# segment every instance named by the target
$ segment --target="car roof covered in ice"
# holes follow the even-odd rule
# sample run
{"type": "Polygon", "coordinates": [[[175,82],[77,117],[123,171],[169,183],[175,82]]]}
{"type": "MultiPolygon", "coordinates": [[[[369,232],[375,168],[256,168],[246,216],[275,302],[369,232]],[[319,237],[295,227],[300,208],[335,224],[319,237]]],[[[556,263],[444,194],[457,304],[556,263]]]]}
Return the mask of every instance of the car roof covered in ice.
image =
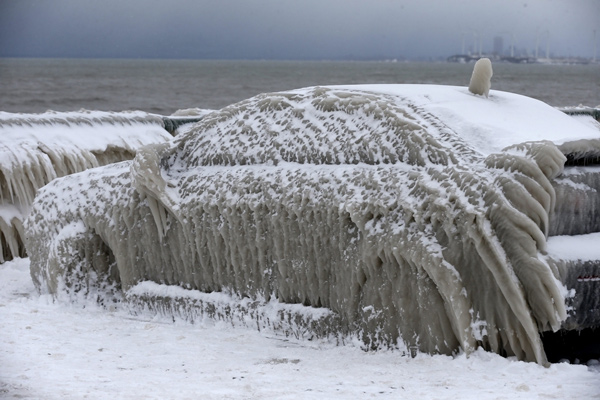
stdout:
{"type": "Polygon", "coordinates": [[[406,102],[415,106],[436,117],[465,140],[477,151],[485,155],[499,151],[510,145],[531,141],[549,140],[558,145],[571,141],[582,139],[600,139],[600,129],[595,129],[594,125],[580,118],[574,118],[538,100],[517,94],[494,90],[490,91],[489,99],[469,92],[467,87],[415,84],[370,84],[366,85],[332,86],[331,88],[337,89],[363,91],[396,96],[406,102]]]}

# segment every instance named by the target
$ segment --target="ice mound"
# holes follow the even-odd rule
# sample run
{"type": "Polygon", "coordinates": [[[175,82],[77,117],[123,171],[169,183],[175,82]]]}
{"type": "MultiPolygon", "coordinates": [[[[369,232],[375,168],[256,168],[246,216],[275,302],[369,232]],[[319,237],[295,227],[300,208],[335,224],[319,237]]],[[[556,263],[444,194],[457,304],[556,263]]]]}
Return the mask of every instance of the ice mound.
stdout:
{"type": "Polygon", "coordinates": [[[48,112],[41,114],[17,114],[0,112],[0,238],[1,242],[0,263],[25,254],[23,243],[23,221],[28,212],[37,190],[55,178],[82,171],[86,169],[133,158],[138,147],[148,144],[163,142],[171,137],[163,128],[163,122],[160,116],[138,112],[113,113],[83,110],[79,112],[48,112]]]}
{"type": "Polygon", "coordinates": [[[569,135],[589,141],[598,140],[598,132],[537,101],[512,94],[492,91],[489,99],[473,96],[464,88],[433,86],[391,85],[383,86],[318,87],[258,96],[206,115],[203,120],[168,143],[143,147],[133,160],[57,179],[39,191],[26,227],[32,277],[39,290],[61,296],[96,296],[105,300],[122,290],[126,299],[168,302],[167,287],[178,286],[189,292],[220,292],[266,305],[274,301],[330,310],[340,331],[359,336],[368,347],[403,344],[431,353],[471,352],[478,347],[542,364],[547,362],[538,332],[558,329],[566,317],[564,289],[557,279],[560,271],[543,257],[556,193],[551,181],[562,173],[566,158],[557,145],[569,143],[569,135]]]}

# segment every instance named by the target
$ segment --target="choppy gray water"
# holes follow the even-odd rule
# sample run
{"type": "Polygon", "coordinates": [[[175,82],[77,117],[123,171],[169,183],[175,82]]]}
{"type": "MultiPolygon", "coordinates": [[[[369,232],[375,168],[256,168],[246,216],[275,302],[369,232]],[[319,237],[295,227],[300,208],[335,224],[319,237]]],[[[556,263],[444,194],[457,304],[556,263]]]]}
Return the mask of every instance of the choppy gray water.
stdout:
{"type": "MultiPolygon", "coordinates": [[[[318,85],[372,83],[418,83],[468,86],[472,65],[445,63],[338,62],[266,61],[139,60],[7,59],[0,59],[0,111],[32,113],[49,110],[66,111],[85,109],[112,111],[137,110],[167,115],[179,109],[194,107],[216,109],[260,93],[318,85]]],[[[531,65],[495,64],[492,89],[518,93],[539,99],[553,106],[600,106],[600,65],[531,65]]]]}

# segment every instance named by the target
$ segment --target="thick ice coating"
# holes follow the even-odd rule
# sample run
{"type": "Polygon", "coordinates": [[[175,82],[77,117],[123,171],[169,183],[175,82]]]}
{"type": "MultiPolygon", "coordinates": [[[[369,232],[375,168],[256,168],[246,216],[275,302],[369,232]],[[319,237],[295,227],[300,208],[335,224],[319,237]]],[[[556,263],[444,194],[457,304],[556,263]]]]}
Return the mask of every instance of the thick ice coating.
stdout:
{"type": "Polygon", "coordinates": [[[48,112],[41,114],[17,114],[0,112],[0,238],[1,244],[0,263],[25,254],[23,243],[23,222],[28,212],[37,190],[55,178],[82,171],[86,169],[133,158],[138,147],[148,144],[167,141],[171,136],[162,128],[163,122],[160,116],[139,112],[129,112],[115,113],[82,110],[78,112],[48,112]]]}
{"type": "Polygon", "coordinates": [[[469,86],[469,91],[475,94],[485,96],[486,98],[489,97],[489,92],[491,85],[491,78],[493,75],[493,71],[491,62],[489,58],[481,58],[475,63],[469,86]]]}
{"type": "MultiPolygon", "coordinates": [[[[403,342],[426,352],[450,354],[461,349],[469,353],[477,347],[539,363],[547,362],[538,331],[557,329],[566,317],[564,293],[555,271],[539,254],[544,248],[556,194],[550,181],[562,172],[566,158],[553,142],[517,140],[513,146],[487,154],[460,135],[445,111],[443,120],[414,99],[419,96],[463,97],[504,107],[529,100],[495,91],[496,103],[469,95],[466,88],[396,86],[382,90],[372,87],[319,87],[258,96],[207,115],[201,123],[168,143],[141,148],[134,160],[58,179],[40,190],[27,225],[27,243],[34,282],[42,292],[96,292],[100,286],[128,291],[146,281],[206,292],[225,292],[262,301],[276,301],[330,309],[338,316],[343,331],[357,333],[369,347],[403,342]]],[[[563,118],[561,113],[547,107],[548,118],[563,118]]]]}

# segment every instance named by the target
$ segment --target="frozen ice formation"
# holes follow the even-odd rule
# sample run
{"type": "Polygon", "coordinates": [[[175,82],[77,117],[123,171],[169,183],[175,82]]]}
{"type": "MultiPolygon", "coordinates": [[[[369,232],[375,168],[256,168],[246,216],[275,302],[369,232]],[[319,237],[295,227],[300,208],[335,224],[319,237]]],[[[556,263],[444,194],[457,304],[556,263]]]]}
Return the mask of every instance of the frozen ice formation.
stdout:
{"type": "Polygon", "coordinates": [[[587,148],[599,149],[599,132],[535,100],[497,91],[491,101],[470,95],[466,88],[419,85],[320,87],[260,95],[206,115],[203,120],[169,142],[142,147],[132,160],[60,178],[40,189],[25,229],[33,281],[41,292],[64,295],[118,296],[121,291],[126,299],[168,302],[169,293],[224,293],[263,304],[302,304],[307,309],[329,309],[339,331],[358,335],[368,347],[403,344],[431,353],[470,352],[479,347],[543,364],[547,363],[539,332],[558,329],[567,316],[565,305],[566,290],[558,279],[564,266],[544,256],[548,231],[554,229],[556,193],[553,181],[562,174],[566,158],[559,146],[568,146],[572,137],[585,140],[587,148]]]}
{"type": "Polygon", "coordinates": [[[171,136],[163,129],[163,122],[160,116],[138,112],[115,113],[92,111],[78,112],[48,112],[41,114],[16,114],[0,112],[0,238],[1,244],[0,263],[25,254],[23,243],[23,221],[28,212],[37,190],[55,178],[111,163],[131,159],[139,147],[148,144],[167,141],[171,136]]]}
{"type": "Polygon", "coordinates": [[[485,96],[487,99],[491,86],[491,78],[493,75],[492,65],[489,58],[481,58],[475,63],[473,72],[470,80],[469,89],[473,94],[485,96]]]}

